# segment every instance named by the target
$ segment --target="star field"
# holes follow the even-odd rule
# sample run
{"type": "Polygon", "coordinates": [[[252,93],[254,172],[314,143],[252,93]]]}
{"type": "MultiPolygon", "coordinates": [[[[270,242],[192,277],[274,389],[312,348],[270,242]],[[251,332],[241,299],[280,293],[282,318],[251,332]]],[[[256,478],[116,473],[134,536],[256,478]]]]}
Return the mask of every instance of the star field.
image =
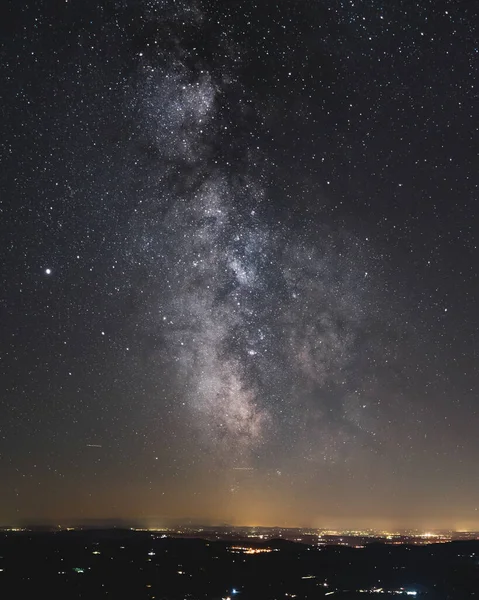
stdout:
{"type": "Polygon", "coordinates": [[[477,171],[477,2],[388,3],[327,0],[323,3],[178,1],[70,2],[6,5],[3,11],[1,177],[2,299],[0,433],[1,522],[118,518],[159,523],[173,519],[252,524],[478,526],[478,487],[473,475],[479,453],[477,399],[477,171]]]}

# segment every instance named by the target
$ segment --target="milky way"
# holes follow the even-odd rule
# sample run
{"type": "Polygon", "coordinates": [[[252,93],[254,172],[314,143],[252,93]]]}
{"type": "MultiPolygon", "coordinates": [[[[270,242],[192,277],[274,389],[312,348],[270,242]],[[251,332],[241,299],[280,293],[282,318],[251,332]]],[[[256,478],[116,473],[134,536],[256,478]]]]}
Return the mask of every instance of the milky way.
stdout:
{"type": "MultiPolygon", "coordinates": [[[[295,221],[267,217],[268,198],[265,191],[265,163],[269,159],[247,144],[238,147],[234,161],[229,159],[229,147],[237,142],[224,136],[237,123],[225,120],[221,114],[241,117],[245,101],[255,111],[243,88],[228,97],[230,88],[239,88],[228,52],[215,77],[207,65],[182,47],[182,39],[172,34],[176,48],[151,59],[142,56],[135,97],[145,138],[157,161],[158,197],[152,204],[147,231],[143,231],[137,251],[149,257],[149,327],[162,339],[180,390],[204,443],[214,445],[216,457],[241,465],[262,454],[269,441],[282,435],[293,448],[306,441],[310,455],[329,459],[337,456],[336,436],[344,443],[360,433],[361,425],[343,401],[361,386],[361,375],[351,369],[367,338],[366,329],[378,316],[369,281],[376,274],[378,260],[367,243],[343,228],[335,231],[307,216],[295,221]],[[226,144],[224,154],[214,151],[226,144]]],[[[167,19],[173,31],[180,32],[186,13],[171,14],[166,8],[155,17],[167,19]]],[[[194,26],[201,29],[201,13],[194,11],[194,26]]]]}

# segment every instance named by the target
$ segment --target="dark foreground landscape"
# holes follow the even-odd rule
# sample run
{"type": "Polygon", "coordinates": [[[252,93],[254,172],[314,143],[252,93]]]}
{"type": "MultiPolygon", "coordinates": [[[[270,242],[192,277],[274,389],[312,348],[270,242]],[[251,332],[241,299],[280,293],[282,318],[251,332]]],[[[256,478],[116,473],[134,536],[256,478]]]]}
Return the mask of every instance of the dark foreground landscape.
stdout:
{"type": "Polygon", "coordinates": [[[263,540],[220,540],[171,537],[160,532],[117,530],[75,531],[54,532],[4,532],[0,534],[0,598],[60,598],[64,599],[129,598],[133,600],[150,599],[214,599],[261,600],[298,598],[328,598],[332,600],[378,598],[415,598],[464,600],[479,597],[479,541],[457,541],[427,545],[370,543],[361,548],[333,545],[318,546],[281,539],[263,540]]]}

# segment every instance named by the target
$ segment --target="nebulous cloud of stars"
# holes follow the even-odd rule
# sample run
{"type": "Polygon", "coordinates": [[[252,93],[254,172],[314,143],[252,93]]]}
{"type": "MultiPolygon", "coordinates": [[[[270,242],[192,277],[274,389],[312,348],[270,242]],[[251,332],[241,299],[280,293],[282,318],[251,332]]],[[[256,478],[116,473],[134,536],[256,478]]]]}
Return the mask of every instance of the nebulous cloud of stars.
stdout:
{"type": "Polygon", "coordinates": [[[335,229],[309,217],[290,219],[273,218],[268,207],[275,201],[268,186],[267,157],[259,151],[253,140],[261,115],[236,77],[242,49],[219,45],[211,62],[201,57],[191,40],[202,38],[203,17],[199,8],[166,2],[145,13],[146,21],[164,32],[161,41],[151,34],[141,53],[135,88],[131,98],[144,145],[157,167],[154,172],[155,197],[133,225],[135,232],[132,253],[147,265],[148,292],[137,316],[140,329],[158,348],[151,366],[159,379],[167,369],[179,399],[187,406],[192,424],[204,445],[220,460],[235,465],[249,465],[279,443],[314,460],[333,459],[358,438],[375,442],[375,425],[360,413],[368,361],[373,352],[369,329],[378,316],[378,296],[370,279],[377,280],[379,264],[367,239],[361,239],[342,227],[335,229]],[[187,44],[182,37],[185,29],[188,33],[187,44]]]}

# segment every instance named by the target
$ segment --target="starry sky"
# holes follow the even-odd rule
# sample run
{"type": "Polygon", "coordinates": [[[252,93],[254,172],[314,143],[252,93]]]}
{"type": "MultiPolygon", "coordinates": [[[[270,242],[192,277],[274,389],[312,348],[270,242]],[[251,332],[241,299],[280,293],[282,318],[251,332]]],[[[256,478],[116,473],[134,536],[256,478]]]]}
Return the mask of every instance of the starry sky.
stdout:
{"type": "Polygon", "coordinates": [[[479,527],[478,280],[479,250],[478,161],[478,3],[474,1],[224,0],[47,0],[2,3],[1,33],[0,238],[1,249],[0,344],[0,524],[121,519],[158,526],[184,519],[205,523],[332,527],[479,527]]]}

